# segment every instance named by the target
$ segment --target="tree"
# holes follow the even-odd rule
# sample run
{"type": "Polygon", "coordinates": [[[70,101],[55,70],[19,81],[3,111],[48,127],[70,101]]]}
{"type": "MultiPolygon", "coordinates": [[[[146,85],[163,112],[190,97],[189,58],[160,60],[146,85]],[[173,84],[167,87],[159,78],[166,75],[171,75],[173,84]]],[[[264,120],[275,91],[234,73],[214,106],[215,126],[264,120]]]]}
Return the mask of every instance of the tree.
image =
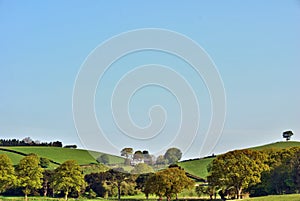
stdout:
{"type": "MultiPolygon", "coordinates": [[[[117,189],[118,200],[120,201],[121,199],[121,195],[122,191],[124,192],[125,189],[129,187],[130,188],[131,186],[133,190],[134,188],[134,180],[131,175],[125,172],[123,168],[116,168],[108,171],[109,175],[107,179],[107,180],[106,184],[111,187],[116,187],[117,189]]],[[[127,193],[122,193],[124,194],[128,194],[128,191],[127,193]]]]}
{"type": "Polygon", "coordinates": [[[121,156],[125,156],[127,159],[132,157],[133,153],[133,148],[123,148],[121,151],[121,156]]]}
{"type": "Polygon", "coordinates": [[[80,192],[85,186],[86,185],[82,171],[80,167],[75,160],[68,160],[59,166],[55,171],[53,184],[55,189],[59,189],[63,191],[65,195],[65,200],[69,199],[68,198],[68,195],[71,190],[75,190],[76,192],[80,192]]]}
{"type": "Polygon", "coordinates": [[[97,158],[97,162],[105,164],[108,164],[110,159],[108,155],[107,154],[103,154],[97,158]]]}
{"type": "Polygon", "coordinates": [[[163,155],[159,155],[156,160],[156,164],[159,165],[164,165],[168,164],[168,160],[164,158],[164,156],[163,155]]]}
{"type": "Polygon", "coordinates": [[[169,164],[173,164],[178,162],[181,159],[182,155],[182,151],[181,153],[180,149],[176,148],[171,148],[167,150],[164,156],[164,158],[168,160],[169,164]]]}
{"type": "Polygon", "coordinates": [[[92,189],[97,195],[97,196],[105,198],[109,195],[108,194],[107,190],[105,187],[105,183],[108,179],[110,175],[109,176],[109,172],[100,172],[96,173],[92,173],[87,175],[85,175],[85,181],[86,181],[88,185],[87,187],[88,189],[92,189]]]}
{"type": "Polygon", "coordinates": [[[134,159],[140,160],[144,158],[143,152],[139,150],[137,152],[136,150],[133,156],[133,160],[134,159]]]}
{"type": "Polygon", "coordinates": [[[43,196],[46,197],[49,192],[49,188],[50,190],[51,183],[53,183],[53,178],[54,170],[51,170],[45,169],[43,173],[42,185],[43,189],[43,196]]]}
{"type": "Polygon", "coordinates": [[[15,185],[16,183],[16,178],[13,166],[12,167],[12,162],[9,157],[5,154],[1,154],[0,157],[0,194],[4,192],[9,188],[15,185]]]}
{"type": "Polygon", "coordinates": [[[32,144],[33,140],[29,137],[25,137],[22,141],[26,143],[27,144],[32,144]]]}
{"type": "Polygon", "coordinates": [[[19,186],[23,188],[23,192],[25,195],[25,200],[27,200],[27,198],[28,194],[32,192],[32,190],[39,189],[42,187],[42,182],[41,180],[43,176],[43,170],[39,165],[39,160],[38,156],[31,154],[32,155],[25,156],[19,163],[17,167],[17,175],[19,186]]]}
{"type": "Polygon", "coordinates": [[[286,138],[286,142],[287,140],[288,142],[293,134],[293,132],[289,130],[290,131],[287,131],[283,132],[283,138],[286,138]]]}
{"type": "Polygon", "coordinates": [[[210,173],[208,179],[213,186],[218,186],[221,188],[225,185],[226,189],[233,188],[235,189],[237,199],[241,198],[241,196],[243,189],[247,188],[251,185],[259,183],[261,178],[261,172],[269,170],[269,166],[266,164],[267,160],[267,155],[261,152],[248,150],[235,150],[222,155],[220,155],[215,159],[213,160],[210,173]]]}
{"type": "Polygon", "coordinates": [[[40,160],[40,166],[43,168],[48,168],[50,164],[50,160],[47,158],[45,158],[41,157],[40,160]]]}
{"type": "Polygon", "coordinates": [[[160,200],[164,195],[169,200],[170,200],[172,196],[176,196],[177,199],[177,194],[181,192],[184,189],[188,189],[193,187],[194,185],[194,181],[187,177],[184,170],[179,167],[171,167],[173,168],[168,168],[164,170],[157,172],[154,174],[147,180],[144,191],[147,197],[147,194],[155,194],[160,197],[160,200]]]}
{"type": "Polygon", "coordinates": [[[154,172],[153,168],[150,166],[144,163],[140,163],[138,164],[132,169],[131,173],[134,174],[143,174],[147,173],[154,172]]]}

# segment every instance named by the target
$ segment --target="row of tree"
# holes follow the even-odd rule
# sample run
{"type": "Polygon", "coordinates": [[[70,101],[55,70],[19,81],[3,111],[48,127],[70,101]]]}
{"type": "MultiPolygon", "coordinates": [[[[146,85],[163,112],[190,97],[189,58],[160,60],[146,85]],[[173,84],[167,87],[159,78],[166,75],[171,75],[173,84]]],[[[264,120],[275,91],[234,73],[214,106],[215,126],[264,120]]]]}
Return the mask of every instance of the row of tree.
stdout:
{"type": "Polygon", "coordinates": [[[164,155],[162,155],[158,156],[156,160],[154,156],[149,154],[149,151],[145,150],[144,151],[138,150],[134,152],[133,148],[130,148],[126,147],[128,148],[123,148],[121,151],[121,156],[123,156],[126,158],[125,163],[127,165],[133,164],[132,163],[132,161],[142,161],[149,165],[155,165],[153,164],[161,165],[174,164],[180,160],[182,156],[182,153],[180,149],[173,147],[175,148],[169,148],[164,155]]]}
{"type": "Polygon", "coordinates": [[[295,193],[300,193],[300,147],[288,148],[290,149],[261,151],[247,150],[240,150],[232,151],[217,157],[208,168],[209,173],[208,180],[208,186],[201,186],[197,188],[198,194],[206,192],[212,197],[218,191],[220,196],[224,199],[227,195],[229,197],[242,198],[244,193],[250,193],[251,196],[257,196],[274,194],[295,193]]]}
{"type": "Polygon", "coordinates": [[[47,146],[60,147],[64,146],[61,144],[63,143],[59,141],[47,142],[41,142],[38,140],[33,140],[29,137],[25,137],[23,140],[13,139],[0,139],[0,146],[47,146]]]}
{"type": "Polygon", "coordinates": [[[56,193],[59,194],[64,193],[66,200],[69,193],[73,191],[79,194],[84,189],[86,184],[80,167],[77,162],[73,160],[67,161],[59,166],[59,167],[52,171],[43,169],[40,163],[41,161],[37,155],[33,154],[26,156],[20,160],[19,164],[15,167],[13,167],[12,162],[8,156],[3,153],[0,157],[0,193],[5,193],[9,195],[20,194],[20,191],[24,193],[25,197],[25,200],[27,200],[27,196],[32,193],[37,193],[39,189],[42,189],[44,195],[46,196],[50,187],[52,191],[52,194],[56,193]]]}
{"type": "Polygon", "coordinates": [[[165,197],[169,199],[176,196],[185,188],[193,188],[194,182],[186,176],[185,171],[176,165],[154,173],[152,167],[144,163],[137,164],[130,173],[126,172],[121,168],[114,169],[110,169],[104,172],[88,174],[84,176],[81,167],[73,160],[66,161],[54,170],[45,169],[41,167],[46,161],[34,154],[26,156],[14,167],[10,158],[3,153],[0,157],[0,194],[9,195],[25,195],[25,201],[28,195],[40,195],[56,197],[60,197],[64,196],[67,201],[69,196],[76,197],[83,195],[91,198],[96,196],[105,197],[113,197],[118,196],[119,200],[122,195],[134,195],[143,192],[148,197],[151,193],[161,198],[165,197]]]}
{"type": "Polygon", "coordinates": [[[177,197],[178,193],[179,193],[184,189],[189,189],[194,187],[194,181],[187,177],[184,170],[177,166],[171,166],[168,168],[154,173],[134,174],[130,174],[123,171],[123,169],[111,169],[107,172],[93,173],[85,176],[85,179],[88,184],[86,191],[89,192],[95,192],[97,196],[106,198],[118,196],[119,201],[121,196],[122,195],[134,195],[143,192],[147,199],[150,194],[158,196],[161,200],[163,196],[169,200],[173,197],[177,197]]]}

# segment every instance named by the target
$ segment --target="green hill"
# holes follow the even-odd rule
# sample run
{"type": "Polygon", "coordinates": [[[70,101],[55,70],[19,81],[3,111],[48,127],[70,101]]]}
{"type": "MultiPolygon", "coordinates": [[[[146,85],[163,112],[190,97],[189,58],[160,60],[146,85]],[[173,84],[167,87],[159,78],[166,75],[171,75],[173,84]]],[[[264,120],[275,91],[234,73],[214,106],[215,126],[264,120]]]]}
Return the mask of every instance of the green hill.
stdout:
{"type": "MultiPolygon", "coordinates": [[[[17,164],[24,156],[25,155],[30,153],[34,153],[41,157],[47,158],[57,163],[62,163],[66,161],[67,160],[75,160],[81,165],[96,163],[96,158],[103,154],[105,153],[103,153],[94,151],[90,151],[79,149],[75,149],[55,147],[28,146],[18,146],[14,147],[1,147],[0,154],[6,154],[10,157],[14,164],[17,164]],[[19,153],[13,153],[8,151],[11,150],[18,152],[19,153]]],[[[116,156],[110,155],[109,156],[109,163],[111,164],[115,164],[124,163],[124,158],[116,156]]]]}
{"type": "Polygon", "coordinates": [[[180,162],[177,164],[181,167],[185,169],[185,171],[189,173],[197,176],[202,178],[206,178],[208,174],[207,167],[213,160],[215,157],[213,158],[205,158],[192,160],[180,162]]]}
{"type": "Polygon", "coordinates": [[[283,149],[293,147],[300,147],[300,142],[296,141],[286,141],[282,142],[277,142],[265,145],[263,145],[255,147],[249,148],[250,149],[259,151],[271,149],[283,149]]]}
{"type": "MultiPolygon", "coordinates": [[[[202,178],[206,178],[208,174],[207,169],[208,164],[215,158],[202,158],[200,159],[196,159],[187,161],[179,162],[178,165],[182,167],[189,173],[197,176],[202,178]]],[[[286,142],[278,142],[264,145],[255,147],[247,148],[250,149],[260,151],[272,149],[283,149],[293,147],[300,147],[300,142],[296,141],[288,141],[286,142]]]]}

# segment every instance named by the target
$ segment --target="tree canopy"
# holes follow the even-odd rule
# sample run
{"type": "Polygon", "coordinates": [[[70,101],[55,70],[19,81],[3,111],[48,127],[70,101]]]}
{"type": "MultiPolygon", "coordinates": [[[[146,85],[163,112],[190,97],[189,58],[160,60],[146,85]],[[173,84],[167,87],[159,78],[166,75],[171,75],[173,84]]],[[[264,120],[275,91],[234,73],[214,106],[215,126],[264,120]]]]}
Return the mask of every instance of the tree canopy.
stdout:
{"type": "Polygon", "coordinates": [[[144,191],[147,197],[150,194],[154,194],[160,197],[160,198],[164,196],[170,201],[171,197],[175,196],[179,193],[184,189],[188,189],[193,187],[194,181],[190,179],[186,176],[185,171],[179,167],[171,167],[173,168],[168,168],[164,170],[157,172],[154,174],[147,180],[144,191]]]}
{"type": "Polygon", "coordinates": [[[210,168],[210,174],[208,178],[209,183],[213,186],[224,187],[227,189],[234,188],[236,193],[236,197],[239,198],[241,197],[242,190],[249,187],[249,185],[253,185],[259,183],[261,178],[261,173],[269,169],[269,166],[266,164],[267,160],[267,155],[261,152],[248,150],[235,150],[222,155],[219,155],[213,162],[210,168]]]}
{"type": "Polygon", "coordinates": [[[84,188],[86,184],[80,167],[75,160],[68,160],[59,166],[55,171],[54,180],[53,184],[54,184],[54,189],[63,191],[65,195],[65,199],[67,200],[69,192],[72,190],[79,192],[84,188]]]}
{"type": "Polygon", "coordinates": [[[2,193],[9,188],[16,184],[16,178],[14,169],[12,165],[12,162],[8,156],[4,154],[1,154],[0,157],[0,194],[2,193]]]}
{"type": "Polygon", "coordinates": [[[164,156],[164,158],[168,160],[169,164],[173,164],[178,162],[181,159],[182,155],[182,151],[181,153],[180,149],[173,147],[175,148],[169,148],[166,152],[164,156]]]}
{"type": "Polygon", "coordinates": [[[43,168],[40,167],[39,164],[40,161],[37,155],[31,154],[32,155],[25,156],[19,163],[17,169],[18,185],[22,188],[25,195],[25,200],[27,200],[27,196],[32,190],[41,188],[42,186],[42,182],[41,180],[43,176],[43,168]]]}

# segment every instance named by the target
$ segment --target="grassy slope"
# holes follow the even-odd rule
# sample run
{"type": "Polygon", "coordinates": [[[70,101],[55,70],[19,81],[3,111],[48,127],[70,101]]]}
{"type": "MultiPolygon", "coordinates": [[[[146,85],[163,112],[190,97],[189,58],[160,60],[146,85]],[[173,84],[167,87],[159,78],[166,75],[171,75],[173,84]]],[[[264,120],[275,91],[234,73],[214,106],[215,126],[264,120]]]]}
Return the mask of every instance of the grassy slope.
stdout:
{"type": "Polygon", "coordinates": [[[293,147],[300,147],[300,142],[296,141],[290,141],[286,142],[277,142],[265,145],[254,147],[249,149],[251,149],[261,151],[261,150],[274,149],[281,149],[293,147]]]}
{"type": "MultiPolygon", "coordinates": [[[[204,178],[206,178],[208,174],[207,169],[207,165],[214,159],[212,158],[204,158],[206,159],[190,160],[192,161],[179,162],[179,164],[178,165],[182,167],[188,172],[197,176],[204,178]]],[[[274,149],[282,149],[292,147],[300,147],[300,142],[294,141],[290,141],[288,142],[278,142],[260,146],[249,148],[250,149],[261,151],[263,150],[274,149]]]]}
{"type": "Polygon", "coordinates": [[[203,158],[205,159],[201,159],[189,161],[179,162],[179,164],[178,165],[182,167],[188,172],[191,174],[198,176],[202,178],[206,178],[207,174],[208,176],[207,168],[208,164],[215,158],[203,158]]]}
{"type": "MultiPolygon", "coordinates": [[[[76,160],[79,164],[83,165],[84,164],[96,163],[96,161],[94,157],[97,157],[104,153],[92,151],[83,150],[79,149],[59,148],[60,147],[25,147],[19,146],[17,147],[4,147],[7,149],[15,150],[26,154],[33,153],[34,153],[40,156],[40,157],[44,157],[52,160],[59,163],[62,163],[66,161],[71,159],[76,160]]],[[[8,152],[4,154],[7,154],[12,160],[14,164],[18,163],[18,162],[23,156],[16,154],[8,152]]],[[[119,163],[123,163],[124,159],[120,157],[110,155],[110,163],[112,164],[119,163]]],[[[6,151],[0,151],[0,153],[3,153],[6,151]]]]}

